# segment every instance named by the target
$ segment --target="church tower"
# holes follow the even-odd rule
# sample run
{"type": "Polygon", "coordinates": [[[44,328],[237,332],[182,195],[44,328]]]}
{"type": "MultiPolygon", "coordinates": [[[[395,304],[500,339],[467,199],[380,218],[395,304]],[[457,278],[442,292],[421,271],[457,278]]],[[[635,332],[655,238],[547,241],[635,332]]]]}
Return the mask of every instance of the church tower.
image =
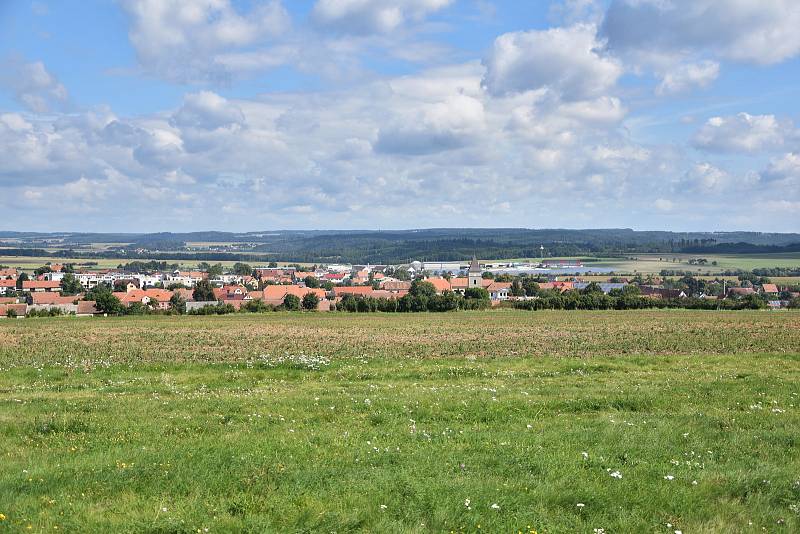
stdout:
{"type": "Polygon", "coordinates": [[[468,288],[482,288],[482,273],[480,265],[476,258],[473,255],[473,259],[469,265],[468,276],[468,288]]]}

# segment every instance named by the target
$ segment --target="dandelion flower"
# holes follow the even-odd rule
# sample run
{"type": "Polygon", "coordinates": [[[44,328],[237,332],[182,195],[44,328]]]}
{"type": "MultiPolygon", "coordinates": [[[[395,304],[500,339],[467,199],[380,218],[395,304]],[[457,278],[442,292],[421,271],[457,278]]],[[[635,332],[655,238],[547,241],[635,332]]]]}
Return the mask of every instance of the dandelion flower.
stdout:
{"type": "Polygon", "coordinates": [[[2,521],[6,520],[6,516],[4,514],[0,513],[0,521],[2,521]]]}

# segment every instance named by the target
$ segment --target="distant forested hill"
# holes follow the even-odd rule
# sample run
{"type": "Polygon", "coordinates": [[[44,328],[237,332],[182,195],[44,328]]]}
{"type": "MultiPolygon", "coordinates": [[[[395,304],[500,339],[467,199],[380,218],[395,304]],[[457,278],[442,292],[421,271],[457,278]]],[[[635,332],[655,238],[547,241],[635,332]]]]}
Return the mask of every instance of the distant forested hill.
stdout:
{"type": "Polygon", "coordinates": [[[790,252],[800,246],[800,234],[788,234],[745,232],[690,232],[636,231],[629,229],[521,229],[507,228],[485,229],[455,229],[451,228],[390,231],[299,231],[155,233],[148,234],[52,233],[0,232],[0,237],[11,250],[3,250],[1,254],[68,256],[82,258],[96,257],[96,253],[89,250],[89,244],[115,244],[102,256],[122,259],[153,258],[268,261],[272,260],[321,263],[341,262],[360,263],[401,263],[411,260],[466,260],[475,255],[482,258],[539,258],[543,246],[547,256],[606,255],[655,252],[734,253],[790,252]],[[192,243],[220,244],[210,250],[188,246],[192,243]]]}

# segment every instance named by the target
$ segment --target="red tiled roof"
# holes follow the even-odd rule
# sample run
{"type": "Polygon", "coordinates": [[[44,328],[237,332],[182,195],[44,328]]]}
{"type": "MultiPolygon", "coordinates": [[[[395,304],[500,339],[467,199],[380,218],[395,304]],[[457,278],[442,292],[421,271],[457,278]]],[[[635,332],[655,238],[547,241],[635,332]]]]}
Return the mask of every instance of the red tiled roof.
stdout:
{"type": "Polygon", "coordinates": [[[160,302],[166,302],[170,300],[173,296],[173,292],[168,290],[154,288],[143,291],[151,300],[154,299],[160,302]]]}
{"type": "Polygon", "coordinates": [[[0,279],[0,287],[11,288],[16,288],[16,280],[10,279],[0,279]]]}
{"type": "Polygon", "coordinates": [[[287,294],[292,294],[300,298],[304,296],[308,293],[315,293],[320,299],[324,298],[326,294],[325,290],[317,288],[310,288],[293,285],[269,285],[261,292],[255,292],[251,293],[254,299],[260,299],[266,301],[270,301],[283,300],[287,294]]]}
{"type": "Polygon", "coordinates": [[[487,288],[490,292],[493,291],[498,291],[504,289],[510,290],[512,283],[510,282],[492,282],[487,288]]]}
{"type": "Polygon", "coordinates": [[[441,293],[444,291],[449,291],[452,289],[450,281],[443,278],[429,278],[424,280],[432,284],[435,288],[437,293],[441,293]]]}
{"type": "Polygon", "coordinates": [[[336,287],[333,291],[336,296],[347,294],[360,295],[371,296],[375,290],[370,286],[352,286],[350,287],[336,287]]]}
{"type": "Polygon", "coordinates": [[[32,303],[35,305],[54,304],[52,305],[68,304],[72,304],[73,302],[81,299],[83,295],[62,296],[58,293],[50,292],[36,292],[32,294],[32,303]]]}
{"type": "Polygon", "coordinates": [[[34,280],[29,280],[27,281],[23,281],[23,289],[53,289],[60,288],[60,281],[34,280]]]}
{"type": "Polygon", "coordinates": [[[763,284],[762,287],[763,292],[768,293],[778,293],[779,291],[776,285],[774,284],[763,284]]]}

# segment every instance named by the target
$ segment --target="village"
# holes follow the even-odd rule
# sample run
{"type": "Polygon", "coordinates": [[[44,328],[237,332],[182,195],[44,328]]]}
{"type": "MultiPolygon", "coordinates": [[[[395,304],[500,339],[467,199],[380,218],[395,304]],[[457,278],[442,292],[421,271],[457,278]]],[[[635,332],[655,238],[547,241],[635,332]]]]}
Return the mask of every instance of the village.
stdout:
{"type": "MultiPolygon", "coordinates": [[[[151,267],[140,262],[106,270],[80,270],[69,264],[49,263],[29,273],[15,268],[0,268],[0,318],[64,315],[86,316],[152,313],[208,314],[281,309],[370,311],[426,311],[425,307],[396,305],[418,287],[423,287],[430,298],[473,299],[470,307],[453,304],[430,311],[461,308],[518,307],[537,310],[546,298],[591,292],[619,297],[632,296],[640,300],[676,301],[681,300],[724,301],[728,305],[748,299],[752,307],[778,309],[794,307],[800,294],[796,286],[780,286],[762,278],[741,276],[736,280],[698,280],[686,276],[676,279],[652,275],[612,276],[601,282],[590,281],[588,276],[542,274],[552,265],[540,264],[532,271],[520,273],[519,265],[479,262],[475,259],[468,263],[448,262],[411,262],[405,266],[333,264],[309,267],[272,265],[263,267],[237,263],[231,269],[200,263],[200,268],[191,271],[148,269],[130,271],[132,267],[151,267]],[[358,306],[358,302],[384,302],[390,306],[358,306]]],[[[581,264],[562,265],[559,270],[566,271],[581,264]]]]}

